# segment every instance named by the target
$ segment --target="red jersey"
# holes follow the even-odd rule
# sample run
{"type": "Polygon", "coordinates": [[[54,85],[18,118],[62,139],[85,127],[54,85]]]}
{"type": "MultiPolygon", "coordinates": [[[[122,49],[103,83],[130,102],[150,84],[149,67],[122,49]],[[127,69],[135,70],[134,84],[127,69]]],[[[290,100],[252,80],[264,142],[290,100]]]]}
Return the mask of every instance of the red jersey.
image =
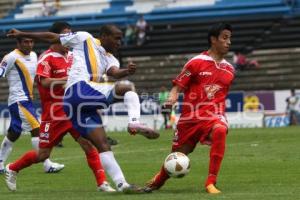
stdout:
{"type": "Polygon", "coordinates": [[[49,49],[41,55],[38,62],[37,71],[36,75],[37,85],[39,92],[41,100],[42,112],[42,121],[46,121],[55,120],[55,118],[64,118],[65,114],[63,108],[62,101],[64,93],[64,89],[62,85],[47,88],[41,85],[40,77],[51,78],[62,78],[67,76],[68,71],[72,65],[73,57],[72,53],[70,51],[66,57],[63,55],[50,49],[49,49]]]}
{"type": "Polygon", "coordinates": [[[225,109],[225,100],[229,90],[229,88],[234,78],[234,70],[233,66],[224,59],[220,63],[216,63],[213,58],[209,56],[207,52],[204,52],[199,55],[194,57],[186,63],[181,73],[173,80],[173,84],[175,84],[184,89],[184,98],[182,107],[182,111],[179,122],[195,121],[199,120],[208,119],[207,117],[218,115],[224,115],[225,109]]]}

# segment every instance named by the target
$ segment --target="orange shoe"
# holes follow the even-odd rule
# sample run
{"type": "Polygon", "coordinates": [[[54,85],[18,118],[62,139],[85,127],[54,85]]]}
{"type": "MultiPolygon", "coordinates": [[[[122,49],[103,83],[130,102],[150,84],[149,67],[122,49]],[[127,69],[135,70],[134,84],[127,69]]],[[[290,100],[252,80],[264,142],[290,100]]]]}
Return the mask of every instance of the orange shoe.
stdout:
{"type": "Polygon", "coordinates": [[[206,192],[210,194],[218,194],[222,192],[220,190],[216,188],[214,184],[210,184],[206,186],[206,192]]]}

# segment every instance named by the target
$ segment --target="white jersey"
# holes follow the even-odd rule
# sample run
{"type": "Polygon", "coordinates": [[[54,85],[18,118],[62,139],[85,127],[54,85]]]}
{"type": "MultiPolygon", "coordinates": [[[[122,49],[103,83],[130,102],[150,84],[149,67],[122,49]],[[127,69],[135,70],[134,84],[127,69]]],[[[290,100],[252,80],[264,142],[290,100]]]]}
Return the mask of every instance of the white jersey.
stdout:
{"type": "Polygon", "coordinates": [[[19,101],[28,100],[32,100],[33,96],[33,84],[37,66],[37,56],[35,52],[32,52],[28,55],[24,55],[20,50],[16,49],[15,50],[6,55],[3,59],[0,65],[0,77],[7,77],[9,87],[9,91],[8,106],[19,101]]]}
{"type": "Polygon", "coordinates": [[[68,80],[66,86],[67,88],[76,83],[80,81],[84,81],[89,82],[89,81],[96,82],[100,82],[103,75],[108,69],[114,66],[119,68],[120,64],[118,60],[111,54],[105,51],[105,49],[101,46],[101,42],[97,39],[96,39],[90,34],[86,32],[74,32],[76,33],[61,34],[60,37],[61,44],[67,47],[71,48],[74,57],[72,66],[69,72],[68,76],[68,80]]]}

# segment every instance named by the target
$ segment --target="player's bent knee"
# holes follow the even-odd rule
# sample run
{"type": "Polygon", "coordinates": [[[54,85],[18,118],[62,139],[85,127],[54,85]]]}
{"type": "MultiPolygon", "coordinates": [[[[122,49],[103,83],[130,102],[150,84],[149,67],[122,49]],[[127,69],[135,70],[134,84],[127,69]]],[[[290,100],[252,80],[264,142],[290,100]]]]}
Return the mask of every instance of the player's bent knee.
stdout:
{"type": "Polygon", "coordinates": [[[127,80],[123,80],[125,81],[120,81],[115,84],[115,93],[118,95],[124,96],[125,93],[129,91],[135,91],[135,87],[133,83],[127,80]]]}
{"type": "Polygon", "coordinates": [[[104,141],[102,142],[100,142],[102,143],[96,146],[98,147],[96,147],[99,153],[106,152],[107,151],[111,151],[111,148],[107,141],[106,142],[104,141]]]}
{"type": "Polygon", "coordinates": [[[20,137],[21,133],[17,133],[12,131],[8,131],[7,138],[12,142],[14,142],[20,137]]]}

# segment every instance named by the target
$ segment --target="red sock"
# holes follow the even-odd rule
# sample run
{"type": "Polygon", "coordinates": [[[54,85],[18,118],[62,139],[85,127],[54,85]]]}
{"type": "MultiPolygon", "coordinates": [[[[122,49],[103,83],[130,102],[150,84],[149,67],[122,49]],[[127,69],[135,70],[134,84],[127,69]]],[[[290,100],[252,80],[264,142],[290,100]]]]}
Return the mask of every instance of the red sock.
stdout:
{"type": "Polygon", "coordinates": [[[149,184],[149,186],[153,187],[157,189],[158,189],[164,185],[164,184],[170,177],[167,173],[164,168],[164,166],[162,166],[159,172],[159,174],[158,172],[149,184]]]}
{"type": "Polygon", "coordinates": [[[99,156],[98,151],[94,148],[87,153],[86,154],[86,158],[89,166],[93,172],[95,176],[97,184],[97,186],[100,186],[105,180],[106,182],[106,176],[102,165],[99,156]]]}
{"type": "Polygon", "coordinates": [[[14,171],[18,172],[23,169],[32,165],[33,164],[38,162],[38,153],[34,150],[30,151],[29,151],[26,153],[19,159],[13,163],[9,165],[9,169],[13,170],[14,171]]]}
{"type": "Polygon", "coordinates": [[[225,145],[227,129],[226,128],[222,126],[223,127],[218,127],[214,129],[211,135],[212,139],[212,143],[210,152],[210,156],[209,171],[208,177],[206,181],[206,186],[210,184],[216,184],[216,181],[218,173],[220,169],[221,163],[223,159],[225,151],[225,145]]]}

